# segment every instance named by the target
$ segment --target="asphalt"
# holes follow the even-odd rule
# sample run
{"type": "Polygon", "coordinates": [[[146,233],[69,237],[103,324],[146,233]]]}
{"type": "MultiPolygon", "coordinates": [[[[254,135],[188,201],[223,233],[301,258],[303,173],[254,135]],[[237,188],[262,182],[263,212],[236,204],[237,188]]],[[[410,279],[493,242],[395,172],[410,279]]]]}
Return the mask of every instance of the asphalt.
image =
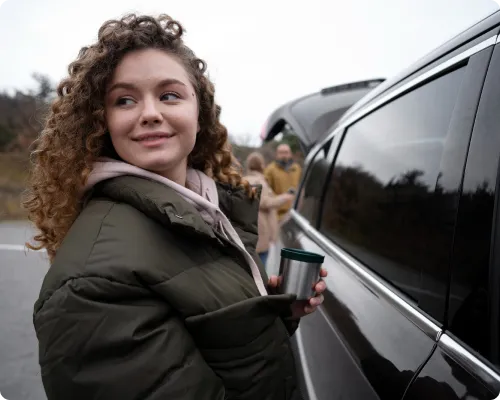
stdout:
{"type": "Polygon", "coordinates": [[[23,244],[29,239],[33,232],[29,224],[21,222],[12,223],[0,223],[0,399],[15,400],[46,400],[40,376],[40,369],[38,364],[37,343],[32,321],[33,305],[38,295],[41,284],[48,267],[48,262],[46,253],[23,250],[23,244]]]}

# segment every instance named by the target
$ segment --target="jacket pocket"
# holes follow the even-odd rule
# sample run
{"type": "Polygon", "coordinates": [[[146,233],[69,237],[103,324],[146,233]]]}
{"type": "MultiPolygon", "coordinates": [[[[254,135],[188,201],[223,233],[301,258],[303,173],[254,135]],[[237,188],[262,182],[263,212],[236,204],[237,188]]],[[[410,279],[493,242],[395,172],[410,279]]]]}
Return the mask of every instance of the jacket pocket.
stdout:
{"type": "Polygon", "coordinates": [[[280,399],[287,390],[285,382],[290,373],[290,367],[292,367],[289,340],[280,317],[288,312],[293,297],[285,296],[268,296],[252,298],[212,312],[197,316],[187,318],[185,322],[187,328],[193,337],[197,346],[208,364],[218,376],[222,379],[227,392],[228,399],[235,398],[239,400],[248,399],[280,399]]]}

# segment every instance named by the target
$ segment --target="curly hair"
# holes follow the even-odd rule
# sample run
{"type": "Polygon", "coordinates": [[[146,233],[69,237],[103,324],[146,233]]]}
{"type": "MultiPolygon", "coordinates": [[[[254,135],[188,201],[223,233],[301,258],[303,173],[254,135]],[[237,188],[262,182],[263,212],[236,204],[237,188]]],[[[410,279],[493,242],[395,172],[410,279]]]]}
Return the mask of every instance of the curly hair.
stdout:
{"type": "Polygon", "coordinates": [[[107,21],[99,29],[97,43],[81,49],[76,60],[70,64],[68,70],[69,76],[58,85],[57,98],[53,103],[44,128],[34,145],[35,149],[32,153],[32,168],[29,185],[23,205],[28,211],[29,218],[40,231],[33,239],[39,244],[26,243],[29,248],[37,250],[45,247],[51,260],[81,210],[84,196],[83,188],[96,160],[106,152],[110,142],[105,120],[104,107],[105,90],[116,67],[126,54],[132,51],[151,48],[162,50],[177,58],[186,70],[195,90],[199,107],[199,122],[200,130],[193,150],[188,158],[188,166],[204,172],[217,181],[244,188],[249,197],[255,195],[248,183],[243,180],[236,160],[232,153],[227,131],[219,120],[221,109],[214,101],[214,85],[206,75],[206,63],[197,57],[183,42],[183,26],[165,14],[157,18],[132,14],[119,19],[107,21]]]}

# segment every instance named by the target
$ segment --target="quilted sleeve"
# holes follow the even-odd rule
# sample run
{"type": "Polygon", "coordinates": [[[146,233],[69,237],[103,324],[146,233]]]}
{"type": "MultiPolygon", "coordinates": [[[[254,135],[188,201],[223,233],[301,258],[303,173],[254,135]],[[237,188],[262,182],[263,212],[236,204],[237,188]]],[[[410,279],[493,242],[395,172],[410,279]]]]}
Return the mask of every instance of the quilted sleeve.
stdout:
{"type": "Polygon", "coordinates": [[[39,358],[44,386],[48,400],[82,400],[137,399],[152,400],[177,399],[190,400],[209,399],[224,400],[225,392],[221,381],[207,365],[182,322],[176,317],[167,303],[154,296],[145,287],[126,284],[99,277],[84,277],[69,280],[46,300],[35,304],[34,323],[39,343],[39,358]]]}

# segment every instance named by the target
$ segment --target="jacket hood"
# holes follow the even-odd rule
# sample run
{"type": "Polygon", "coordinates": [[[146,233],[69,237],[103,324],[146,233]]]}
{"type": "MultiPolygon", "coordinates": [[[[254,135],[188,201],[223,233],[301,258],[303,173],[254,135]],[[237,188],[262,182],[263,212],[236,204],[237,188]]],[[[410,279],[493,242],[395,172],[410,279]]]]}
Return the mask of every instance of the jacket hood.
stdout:
{"type": "Polygon", "coordinates": [[[124,162],[107,158],[101,158],[100,161],[96,162],[91,173],[88,178],[84,190],[88,191],[97,184],[102,181],[120,176],[128,175],[146,178],[162,183],[173,189],[190,203],[206,211],[209,215],[213,217],[219,205],[217,191],[213,180],[200,171],[193,169],[188,169],[187,174],[186,187],[157,174],[124,162]]]}

